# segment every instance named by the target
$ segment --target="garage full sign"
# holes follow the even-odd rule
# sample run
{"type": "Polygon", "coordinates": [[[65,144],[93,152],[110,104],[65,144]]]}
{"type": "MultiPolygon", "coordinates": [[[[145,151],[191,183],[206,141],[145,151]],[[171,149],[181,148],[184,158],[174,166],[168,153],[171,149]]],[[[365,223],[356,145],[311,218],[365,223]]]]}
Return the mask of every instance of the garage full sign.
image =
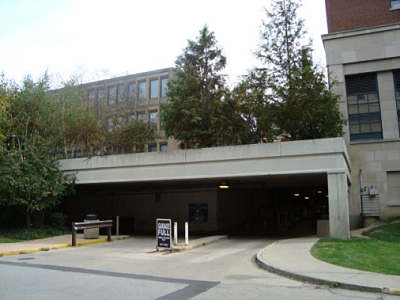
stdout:
{"type": "Polygon", "coordinates": [[[171,229],[171,220],[169,219],[157,219],[156,222],[156,231],[157,229],[156,236],[156,247],[158,251],[159,249],[160,248],[165,248],[172,249],[171,236],[172,238],[171,229]]]}

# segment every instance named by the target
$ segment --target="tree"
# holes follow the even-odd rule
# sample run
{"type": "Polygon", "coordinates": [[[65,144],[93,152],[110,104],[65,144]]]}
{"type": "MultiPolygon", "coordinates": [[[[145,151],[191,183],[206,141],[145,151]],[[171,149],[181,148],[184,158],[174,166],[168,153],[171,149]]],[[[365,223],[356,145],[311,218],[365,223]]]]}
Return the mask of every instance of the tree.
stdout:
{"type": "Polygon", "coordinates": [[[29,229],[31,226],[31,215],[35,213],[50,209],[57,205],[61,197],[73,191],[72,187],[75,177],[73,174],[64,174],[59,168],[56,158],[50,154],[50,150],[46,145],[36,141],[23,144],[25,145],[20,149],[16,148],[8,150],[3,147],[0,148],[0,205],[13,206],[19,207],[22,213],[26,214],[26,224],[29,229]]]}
{"type": "Polygon", "coordinates": [[[209,31],[208,27],[204,26],[200,31],[199,37],[194,41],[189,40],[188,45],[176,61],[176,79],[170,80],[168,86],[169,103],[161,106],[161,116],[167,137],[173,137],[181,142],[181,148],[207,147],[238,142],[238,127],[242,123],[237,110],[237,104],[230,96],[229,90],[226,85],[225,76],[220,72],[226,67],[226,58],[222,55],[222,51],[218,46],[214,33],[209,31]]]}
{"type": "Polygon", "coordinates": [[[266,10],[268,22],[263,22],[261,33],[261,41],[255,56],[262,62],[263,67],[253,69],[244,79],[236,90],[238,97],[251,108],[250,113],[257,128],[256,133],[261,138],[263,134],[268,139],[272,139],[277,135],[289,140],[310,139],[330,137],[335,137],[343,135],[343,127],[344,121],[338,107],[337,97],[330,92],[323,71],[313,63],[311,42],[306,40],[305,36],[304,21],[298,18],[297,11],[300,6],[299,2],[294,0],[275,0],[270,11],[266,10]]]}

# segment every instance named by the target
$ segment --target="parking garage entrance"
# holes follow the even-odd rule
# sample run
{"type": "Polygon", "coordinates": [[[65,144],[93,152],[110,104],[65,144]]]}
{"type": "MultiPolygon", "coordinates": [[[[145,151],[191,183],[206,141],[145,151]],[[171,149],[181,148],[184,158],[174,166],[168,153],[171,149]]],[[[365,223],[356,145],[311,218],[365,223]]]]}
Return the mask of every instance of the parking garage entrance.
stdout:
{"type": "Polygon", "coordinates": [[[127,184],[89,185],[79,186],[75,195],[64,199],[62,203],[63,211],[68,215],[69,223],[83,220],[87,214],[96,214],[102,220],[111,219],[119,223],[119,234],[133,234],[153,232],[156,218],[166,218],[178,223],[179,229],[183,232],[185,222],[189,222],[191,233],[198,235],[209,234],[278,236],[295,236],[317,234],[317,220],[329,220],[328,194],[326,174],[305,174],[286,176],[265,176],[249,178],[241,178],[202,180],[191,180],[183,182],[127,184]]]}

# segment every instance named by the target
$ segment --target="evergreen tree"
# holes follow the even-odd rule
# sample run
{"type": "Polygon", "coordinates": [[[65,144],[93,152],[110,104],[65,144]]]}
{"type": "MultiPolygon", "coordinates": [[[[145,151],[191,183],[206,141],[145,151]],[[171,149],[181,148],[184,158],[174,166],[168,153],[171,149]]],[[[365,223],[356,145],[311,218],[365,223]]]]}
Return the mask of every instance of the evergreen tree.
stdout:
{"type": "Polygon", "coordinates": [[[300,2],[295,0],[275,0],[270,11],[266,10],[267,22],[263,22],[260,45],[255,54],[264,66],[252,70],[244,79],[236,90],[236,94],[242,102],[251,108],[250,113],[257,127],[256,131],[259,138],[273,139],[277,135],[289,140],[309,139],[342,136],[344,121],[338,107],[338,98],[330,92],[323,71],[313,63],[311,42],[306,40],[306,31],[304,27],[304,21],[297,17],[297,11],[300,6],[300,2]]]}
{"type": "Polygon", "coordinates": [[[194,41],[189,40],[188,45],[176,61],[176,79],[170,80],[168,86],[169,103],[162,105],[161,118],[168,137],[173,137],[181,142],[181,148],[206,147],[237,143],[239,139],[238,130],[242,121],[237,111],[237,104],[230,96],[229,90],[226,85],[225,76],[220,72],[226,67],[226,59],[217,43],[214,33],[205,26],[200,32],[199,37],[194,41]]]}

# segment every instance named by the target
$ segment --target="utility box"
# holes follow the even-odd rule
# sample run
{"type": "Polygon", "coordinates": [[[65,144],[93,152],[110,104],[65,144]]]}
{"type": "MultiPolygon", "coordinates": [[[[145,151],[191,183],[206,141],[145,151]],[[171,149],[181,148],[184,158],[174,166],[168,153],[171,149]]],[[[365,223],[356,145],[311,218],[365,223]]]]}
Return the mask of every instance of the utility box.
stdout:
{"type": "MultiPolygon", "coordinates": [[[[98,239],[99,237],[99,228],[94,228],[90,229],[84,229],[84,239],[98,239]]],[[[90,214],[86,215],[84,222],[99,221],[98,216],[94,214],[90,214]]]]}

